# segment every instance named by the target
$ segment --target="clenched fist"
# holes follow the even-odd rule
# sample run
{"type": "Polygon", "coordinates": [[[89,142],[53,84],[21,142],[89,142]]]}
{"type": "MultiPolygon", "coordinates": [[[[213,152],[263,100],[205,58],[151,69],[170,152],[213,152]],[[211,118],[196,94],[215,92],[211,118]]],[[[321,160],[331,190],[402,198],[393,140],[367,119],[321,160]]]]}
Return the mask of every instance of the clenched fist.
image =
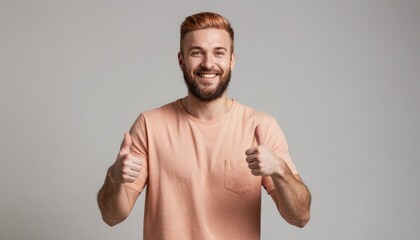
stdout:
{"type": "Polygon", "coordinates": [[[250,169],[252,174],[256,176],[270,176],[274,174],[281,174],[287,167],[286,163],[274,153],[272,149],[268,146],[264,144],[264,143],[260,125],[257,125],[254,134],[257,142],[257,146],[252,148],[248,149],[245,154],[247,155],[246,160],[250,169]]]}
{"type": "Polygon", "coordinates": [[[126,182],[131,183],[135,181],[139,175],[142,168],[143,162],[141,158],[130,153],[130,148],[132,144],[132,139],[130,133],[125,133],[123,141],[121,145],[119,153],[115,162],[108,170],[108,176],[112,183],[119,183],[121,184],[126,182]]]}

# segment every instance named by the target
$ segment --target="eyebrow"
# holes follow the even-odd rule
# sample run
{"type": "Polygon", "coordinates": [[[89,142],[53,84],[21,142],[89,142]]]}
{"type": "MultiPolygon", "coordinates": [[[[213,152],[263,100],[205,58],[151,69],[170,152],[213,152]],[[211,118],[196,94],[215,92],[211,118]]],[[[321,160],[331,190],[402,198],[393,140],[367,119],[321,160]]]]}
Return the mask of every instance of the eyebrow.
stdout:
{"type": "MultiPolygon", "coordinates": [[[[203,50],[203,48],[198,46],[193,46],[189,48],[188,51],[197,50],[203,50]]],[[[227,52],[228,50],[224,47],[216,47],[215,50],[223,50],[227,52]]]]}

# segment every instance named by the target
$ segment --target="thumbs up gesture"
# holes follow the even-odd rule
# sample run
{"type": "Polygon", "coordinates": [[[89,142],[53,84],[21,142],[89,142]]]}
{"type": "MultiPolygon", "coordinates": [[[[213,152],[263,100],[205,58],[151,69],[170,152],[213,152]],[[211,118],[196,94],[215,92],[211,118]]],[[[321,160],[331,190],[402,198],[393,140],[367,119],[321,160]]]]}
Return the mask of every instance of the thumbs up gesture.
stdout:
{"type": "Polygon", "coordinates": [[[108,170],[108,175],[112,183],[120,183],[120,184],[128,182],[130,183],[135,181],[139,175],[142,168],[142,160],[137,156],[130,154],[130,148],[132,144],[132,139],[130,133],[125,133],[123,141],[121,145],[119,153],[115,162],[108,170]]]}
{"type": "Polygon", "coordinates": [[[254,132],[255,137],[257,142],[257,146],[246,150],[245,154],[247,155],[246,160],[250,169],[252,174],[256,176],[270,176],[277,173],[280,173],[282,169],[284,169],[286,163],[273,152],[271,148],[264,144],[264,141],[260,125],[257,125],[254,132]]]}

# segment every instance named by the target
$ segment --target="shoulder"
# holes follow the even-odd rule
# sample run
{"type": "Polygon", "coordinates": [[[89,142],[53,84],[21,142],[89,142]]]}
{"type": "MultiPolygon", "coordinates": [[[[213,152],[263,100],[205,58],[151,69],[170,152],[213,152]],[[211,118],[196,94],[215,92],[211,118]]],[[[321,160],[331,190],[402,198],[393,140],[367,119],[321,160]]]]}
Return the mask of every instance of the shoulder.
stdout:
{"type": "Polygon", "coordinates": [[[174,116],[180,113],[181,111],[178,101],[179,100],[175,100],[175,101],[168,103],[157,108],[152,109],[145,111],[140,114],[140,116],[146,119],[155,120],[172,116],[174,116]]]}
{"type": "Polygon", "coordinates": [[[275,117],[268,113],[257,110],[251,107],[245,105],[238,102],[236,102],[236,111],[237,116],[242,118],[247,121],[259,123],[257,124],[266,124],[270,125],[276,122],[276,121],[275,117]]]}
{"type": "Polygon", "coordinates": [[[135,121],[134,125],[139,125],[145,128],[154,127],[152,128],[161,127],[170,124],[176,124],[182,117],[183,113],[182,108],[179,103],[179,99],[174,101],[166,104],[160,107],[148,110],[140,113],[135,121]]]}

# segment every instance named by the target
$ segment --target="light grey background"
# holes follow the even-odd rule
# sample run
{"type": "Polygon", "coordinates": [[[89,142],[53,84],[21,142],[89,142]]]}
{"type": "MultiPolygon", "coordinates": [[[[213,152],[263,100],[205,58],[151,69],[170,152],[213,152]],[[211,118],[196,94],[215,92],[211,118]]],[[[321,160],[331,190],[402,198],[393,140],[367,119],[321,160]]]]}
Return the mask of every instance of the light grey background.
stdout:
{"type": "Polygon", "coordinates": [[[96,194],[103,182],[106,170],[113,162],[123,136],[139,113],[184,96],[186,91],[176,57],[179,45],[178,26],[186,16],[201,11],[216,11],[229,18],[236,32],[237,63],[230,88],[230,96],[243,103],[276,116],[286,135],[294,160],[313,196],[311,222],[303,229],[292,227],[282,220],[268,196],[264,194],[262,212],[262,239],[338,239],[342,240],[379,239],[420,239],[418,217],[420,213],[419,161],[420,83],[420,1],[375,1],[371,0],[339,1],[236,1],[70,1],[48,0],[38,1],[0,0],[0,160],[0,240],[40,239],[142,239],[144,194],[125,223],[111,229],[102,222],[96,203],[96,194]]]}

